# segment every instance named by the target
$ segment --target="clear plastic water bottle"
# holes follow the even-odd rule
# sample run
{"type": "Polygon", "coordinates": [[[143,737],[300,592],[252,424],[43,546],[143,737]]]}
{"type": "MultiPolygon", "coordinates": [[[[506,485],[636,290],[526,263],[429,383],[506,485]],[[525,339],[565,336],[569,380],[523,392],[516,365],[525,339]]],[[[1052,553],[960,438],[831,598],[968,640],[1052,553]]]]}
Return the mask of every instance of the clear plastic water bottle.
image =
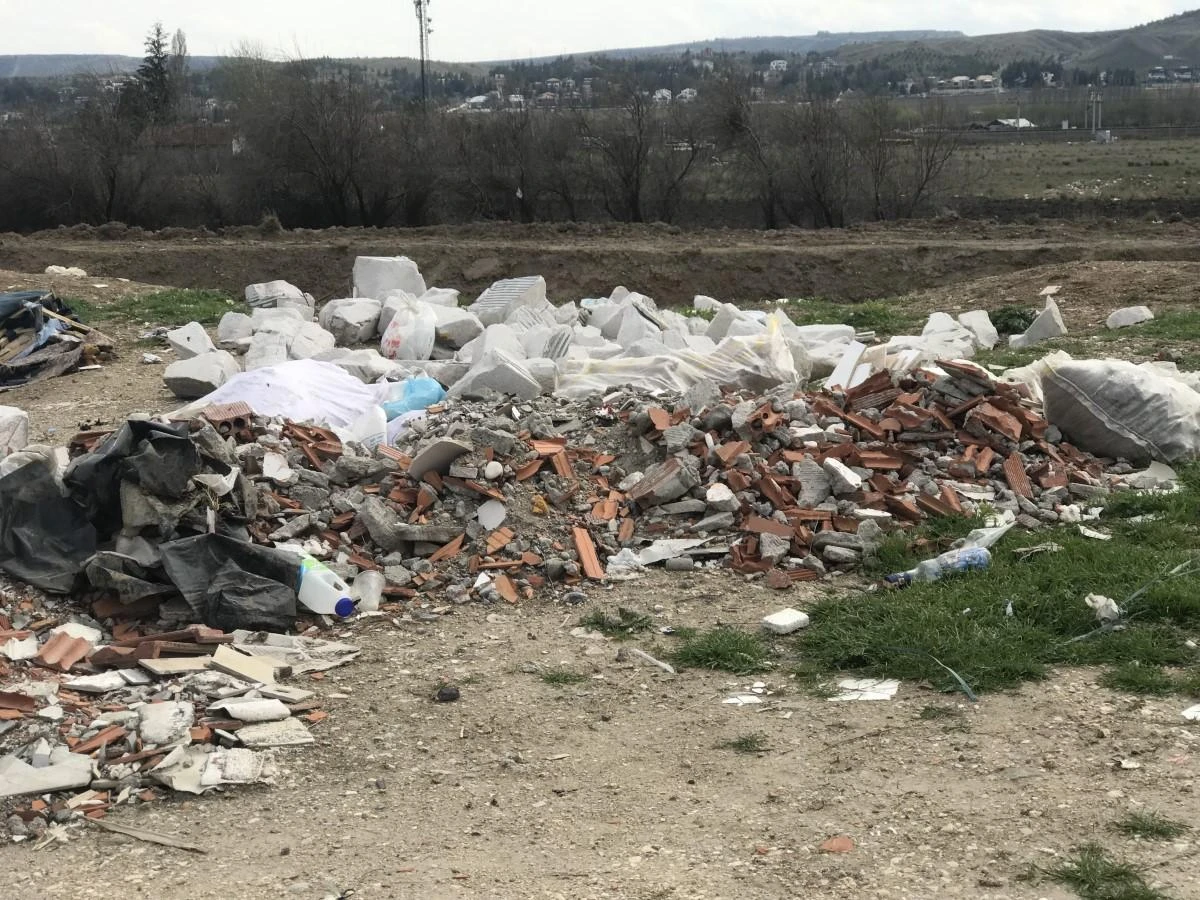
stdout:
{"type": "Polygon", "coordinates": [[[355,578],[352,589],[352,596],[357,602],[357,608],[362,612],[374,612],[378,610],[382,601],[382,593],[386,584],[384,576],[379,571],[369,570],[364,570],[355,578]]]}
{"type": "Polygon", "coordinates": [[[938,581],[948,574],[955,574],[975,570],[987,569],[991,562],[991,554],[986,548],[970,547],[949,551],[933,559],[924,561],[912,570],[887,576],[886,580],[892,584],[907,585],[914,583],[926,583],[938,581]]]}
{"type": "Polygon", "coordinates": [[[323,563],[310,556],[304,556],[301,561],[299,569],[297,594],[300,603],[314,613],[345,618],[354,613],[354,605],[349,586],[323,563]]]}

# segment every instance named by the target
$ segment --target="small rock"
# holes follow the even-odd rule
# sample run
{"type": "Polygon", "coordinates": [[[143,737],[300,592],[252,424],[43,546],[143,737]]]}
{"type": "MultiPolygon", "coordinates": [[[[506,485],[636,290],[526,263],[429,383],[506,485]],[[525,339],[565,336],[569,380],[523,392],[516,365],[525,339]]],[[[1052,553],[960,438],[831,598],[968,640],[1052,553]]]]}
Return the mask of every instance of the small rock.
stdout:
{"type": "Polygon", "coordinates": [[[436,702],[443,703],[450,703],[460,700],[460,692],[458,688],[452,685],[442,685],[437,691],[435,698],[436,702]]]}
{"type": "Polygon", "coordinates": [[[484,477],[490,481],[494,481],[500,478],[503,474],[503,465],[496,461],[490,461],[484,466],[483,473],[484,477]]]}

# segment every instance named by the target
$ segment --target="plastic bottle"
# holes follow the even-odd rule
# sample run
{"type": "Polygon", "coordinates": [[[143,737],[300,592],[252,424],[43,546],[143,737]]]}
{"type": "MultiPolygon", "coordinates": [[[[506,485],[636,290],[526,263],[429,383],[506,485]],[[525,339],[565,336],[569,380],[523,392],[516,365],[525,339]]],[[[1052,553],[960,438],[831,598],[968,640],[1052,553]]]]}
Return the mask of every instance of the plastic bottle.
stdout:
{"type": "Polygon", "coordinates": [[[892,584],[907,585],[915,583],[938,581],[946,575],[989,568],[991,561],[990,551],[977,546],[950,551],[930,560],[923,561],[915,569],[887,576],[886,580],[892,584]]]}
{"type": "Polygon", "coordinates": [[[363,570],[353,581],[352,595],[357,601],[357,606],[360,611],[367,612],[373,612],[378,610],[382,600],[382,592],[385,586],[385,578],[380,572],[372,570],[363,570]]]}
{"type": "Polygon", "coordinates": [[[334,615],[344,619],[354,613],[354,601],[352,600],[349,586],[323,563],[310,556],[304,556],[301,561],[299,569],[297,594],[301,604],[314,613],[325,615],[334,615]]]}

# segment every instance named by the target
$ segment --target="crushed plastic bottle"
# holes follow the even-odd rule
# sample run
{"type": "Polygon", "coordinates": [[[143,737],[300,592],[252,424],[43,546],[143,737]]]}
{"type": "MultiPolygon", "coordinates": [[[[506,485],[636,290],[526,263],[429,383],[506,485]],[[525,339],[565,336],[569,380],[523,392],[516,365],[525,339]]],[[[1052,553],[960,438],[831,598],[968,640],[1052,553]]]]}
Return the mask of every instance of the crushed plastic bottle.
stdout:
{"type": "Polygon", "coordinates": [[[354,602],[351,597],[349,586],[322,562],[310,556],[304,556],[299,565],[297,596],[301,604],[312,612],[323,615],[332,615],[342,618],[350,616],[354,611],[354,602]]]}
{"type": "Polygon", "coordinates": [[[885,581],[899,585],[909,585],[913,583],[926,583],[938,581],[947,575],[989,568],[991,561],[991,553],[984,547],[969,547],[961,549],[949,551],[933,559],[924,561],[912,570],[887,576],[885,581]]]}

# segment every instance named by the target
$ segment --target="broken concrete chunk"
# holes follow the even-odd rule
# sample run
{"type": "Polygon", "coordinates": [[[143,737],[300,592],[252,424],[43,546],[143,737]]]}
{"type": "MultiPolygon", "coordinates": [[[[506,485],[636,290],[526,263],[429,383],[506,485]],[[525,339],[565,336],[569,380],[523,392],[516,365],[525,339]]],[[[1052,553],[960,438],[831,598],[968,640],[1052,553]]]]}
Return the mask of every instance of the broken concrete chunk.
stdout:
{"type": "Polygon", "coordinates": [[[715,512],[736,512],[740,507],[740,502],[728,486],[718,483],[709,487],[706,493],[706,501],[708,508],[715,512]]]}
{"type": "Polygon", "coordinates": [[[254,698],[239,697],[222,700],[216,703],[210,703],[208,707],[209,711],[223,712],[227,717],[249,723],[272,722],[290,718],[291,713],[287,706],[278,699],[254,698]]]}
{"type": "Polygon", "coordinates": [[[468,373],[449,390],[448,396],[470,399],[485,399],[510,396],[522,400],[531,400],[542,395],[541,384],[523,364],[521,360],[501,350],[493,350],[476,362],[468,373]]]}
{"type": "Polygon", "coordinates": [[[833,483],[831,477],[822,466],[811,459],[807,458],[793,466],[793,477],[799,480],[801,484],[798,502],[802,508],[814,508],[818,506],[831,496],[833,483]]]}
{"type": "Polygon", "coordinates": [[[247,304],[256,308],[287,308],[299,311],[309,310],[309,316],[314,305],[310,297],[293,284],[283,280],[276,280],[270,282],[248,285],[244,293],[247,304]]]}
{"type": "Polygon", "coordinates": [[[685,465],[677,459],[672,458],[661,464],[648,469],[642,480],[632,487],[629,493],[630,498],[643,507],[657,506],[682,497],[699,484],[699,477],[695,469],[685,465]]]}
{"type": "Polygon", "coordinates": [[[1115,310],[1107,319],[1106,324],[1108,329],[1117,329],[1134,326],[1154,319],[1154,313],[1146,306],[1137,306],[1115,310]]]}
{"type": "Polygon", "coordinates": [[[159,746],[169,745],[185,740],[190,740],[189,733],[195,719],[195,709],[192,703],[184,702],[165,702],[161,703],[148,703],[139,709],[138,733],[144,744],[159,746]]]}
{"type": "Polygon", "coordinates": [[[1009,343],[1012,349],[1021,349],[1033,346],[1042,342],[1066,335],[1067,331],[1058,306],[1052,298],[1047,298],[1046,307],[1037,317],[1024,334],[1010,336],[1009,343]]]}
{"type": "Polygon", "coordinates": [[[833,546],[827,546],[822,553],[823,559],[830,564],[839,565],[853,565],[859,562],[862,554],[857,551],[848,548],[833,546]]]}
{"type": "Polygon", "coordinates": [[[470,311],[452,306],[433,306],[433,311],[436,318],[435,337],[438,344],[454,349],[460,349],[484,332],[484,327],[480,320],[470,311]]]}
{"type": "Polygon", "coordinates": [[[485,326],[502,323],[518,308],[544,306],[546,302],[546,282],[540,275],[499,281],[484,291],[469,309],[476,315],[485,326]]]}
{"type": "Polygon", "coordinates": [[[50,764],[35,768],[15,756],[0,757],[0,798],[49,793],[86,787],[91,783],[93,775],[91,758],[83,754],[60,753],[56,751],[50,758],[50,764]]]}
{"type": "Polygon", "coordinates": [[[196,322],[192,322],[186,325],[168,332],[166,336],[167,341],[179,360],[185,360],[206,353],[216,350],[203,325],[196,322]]]}
{"type": "Polygon", "coordinates": [[[211,393],[224,384],[228,379],[241,372],[241,367],[236,359],[226,351],[217,350],[171,364],[165,371],[163,377],[165,386],[178,398],[188,400],[197,399],[211,393]]]}
{"type": "Polygon", "coordinates": [[[288,718],[281,721],[262,722],[245,726],[237,731],[237,738],[249,749],[260,749],[276,747],[299,746],[315,743],[315,739],[302,722],[294,718],[288,718]]]}
{"type": "Polygon", "coordinates": [[[824,470],[829,476],[833,493],[837,495],[853,493],[860,490],[863,484],[862,478],[846,466],[840,460],[833,458],[827,458],[823,464],[824,470]]]}
{"type": "Polygon", "coordinates": [[[313,322],[305,322],[299,329],[288,345],[288,358],[293,360],[310,359],[324,352],[332,350],[336,345],[336,337],[317,323],[313,322]]]}

